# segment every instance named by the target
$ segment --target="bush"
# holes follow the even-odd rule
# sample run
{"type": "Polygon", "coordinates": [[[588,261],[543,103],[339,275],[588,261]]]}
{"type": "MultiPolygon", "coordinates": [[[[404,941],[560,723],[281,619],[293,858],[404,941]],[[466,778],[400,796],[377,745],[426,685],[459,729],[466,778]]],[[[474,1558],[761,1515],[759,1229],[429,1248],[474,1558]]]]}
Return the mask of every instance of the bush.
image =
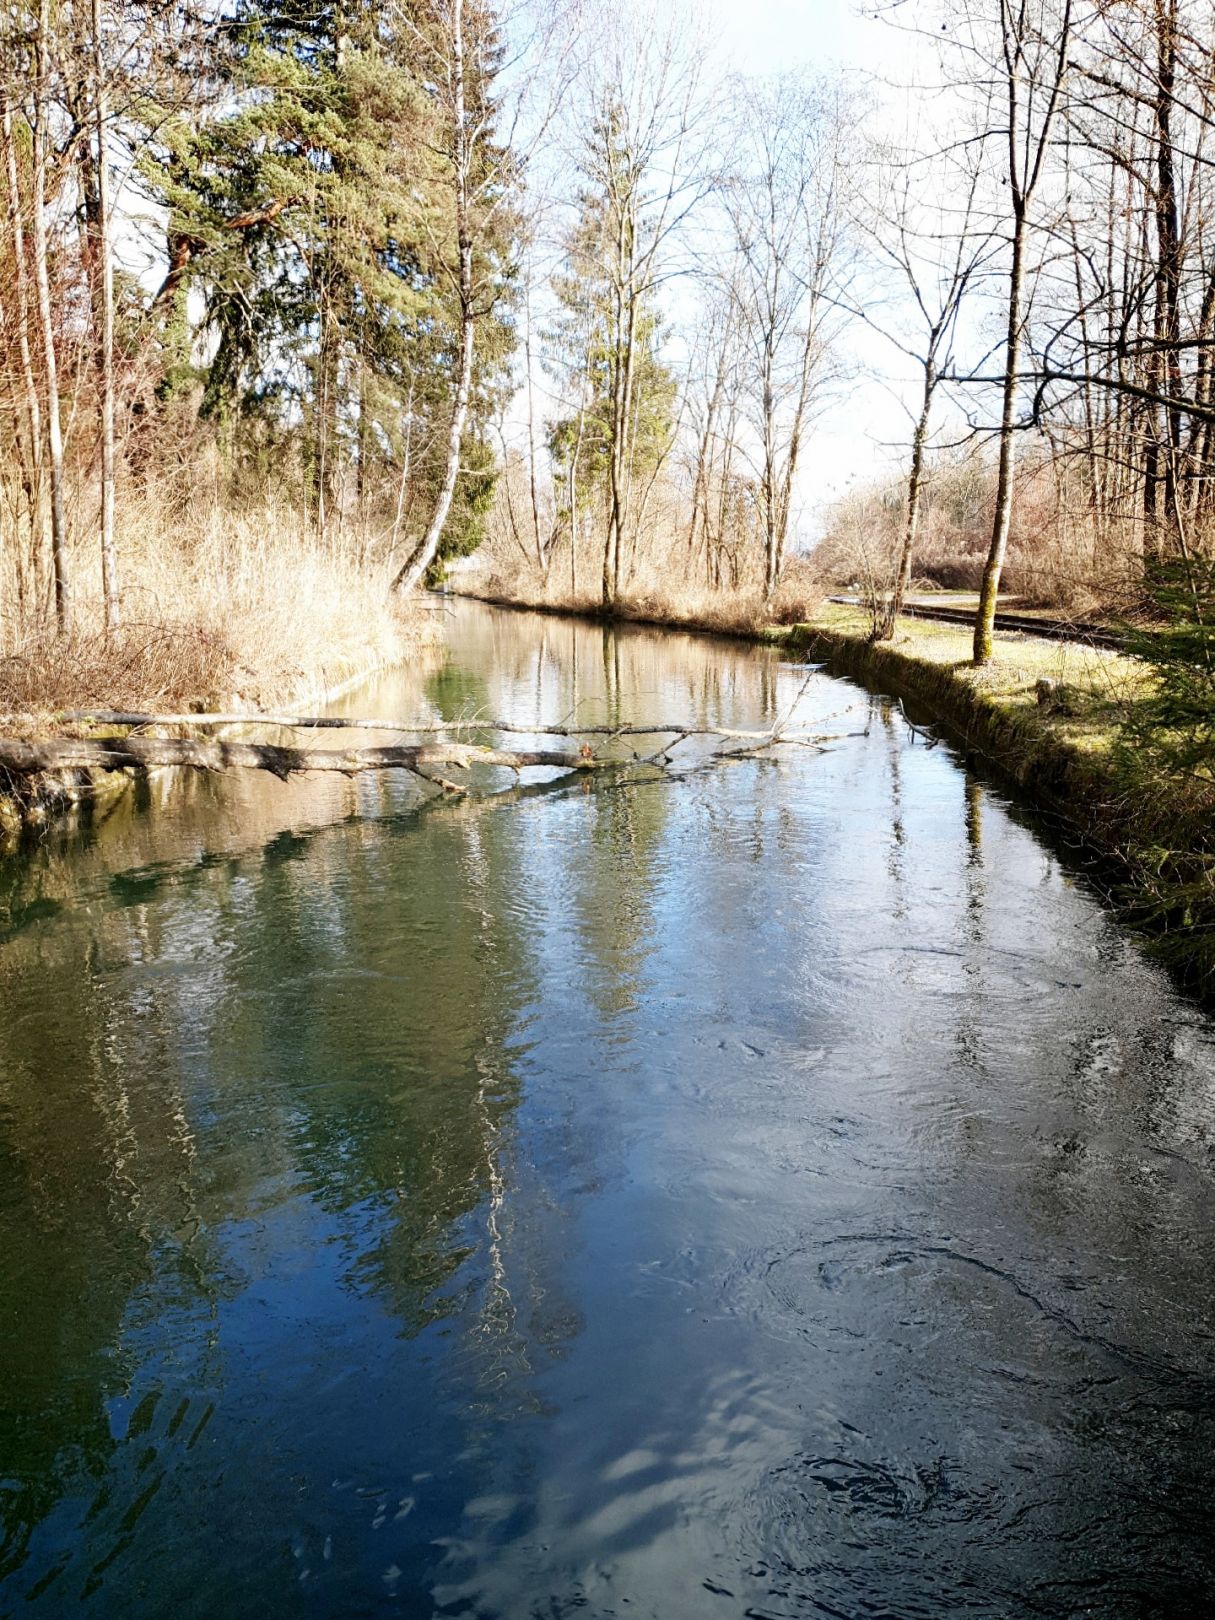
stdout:
{"type": "Polygon", "coordinates": [[[1155,621],[1146,628],[1128,630],[1128,648],[1149,666],[1153,675],[1150,691],[1135,707],[1127,720],[1126,735],[1135,764],[1211,783],[1215,769],[1215,559],[1200,558],[1155,565],[1148,575],[1147,592],[1155,621]]]}
{"type": "Polygon", "coordinates": [[[1147,665],[1151,675],[1144,693],[1129,706],[1119,741],[1119,766],[1133,796],[1133,845],[1127,852],[1145,900],[1137,908],[1163,930],[1163,950],[1205,980],[1215,975],[1215,559],[1200,558],[1155,566],[1148,578],[1148,593],[1156,615],[1151,627],[1127,630],[1128,647],[1147,665]]]}

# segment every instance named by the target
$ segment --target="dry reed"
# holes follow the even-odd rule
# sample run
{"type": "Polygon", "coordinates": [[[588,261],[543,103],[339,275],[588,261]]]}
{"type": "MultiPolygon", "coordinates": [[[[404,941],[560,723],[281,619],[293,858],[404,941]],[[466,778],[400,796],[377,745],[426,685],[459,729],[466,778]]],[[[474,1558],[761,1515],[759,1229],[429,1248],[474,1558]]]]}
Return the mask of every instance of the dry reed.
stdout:
{"type": "Polygon", "coordinates": [[[99,567],[94,545],[77,542],[72,559],[77,607],[71,635],[59,636],[48,611],[16,615],[14,581],[3,595],[11,610],[0,616],[0,708],[7,712],[46,711],[69,707],[258,707],[279,705],[316,695],[365,670],[392,662],[425,634],[424,616],[390,601],[383,567],[371,565],[362,546],[346,537],[325,541],[303,536],[297,515],[269,503],[236,513],[205,502],[170,526],[153,496],[125,502],[120,539],[123,625],[108,637],[102,627],[99,567]]]}

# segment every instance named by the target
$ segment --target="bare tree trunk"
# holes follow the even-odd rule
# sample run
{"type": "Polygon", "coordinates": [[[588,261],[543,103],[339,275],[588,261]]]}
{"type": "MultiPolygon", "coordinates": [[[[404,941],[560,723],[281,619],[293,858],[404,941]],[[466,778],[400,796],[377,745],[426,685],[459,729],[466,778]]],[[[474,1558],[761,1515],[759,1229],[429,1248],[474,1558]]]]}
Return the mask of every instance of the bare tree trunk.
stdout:
{"type": "Polygon", "coordinates": [[[585,422],[585,409],[580,405],[578,416],[578,428],[569,472],[570,532],[571,555],[570,564],[571,596],[576,600],[577,594],[577,542],[578,538],[577,515],[577,486],[578,468],[583,441],[585,422]]]}
{"type": "Polygon", "coordinates": [[[524,309],[525,315],[525,360],[527,380],[528,447],[530,502],[532,514],[534,543],[537,563],[542,580],[547,577],[548,567],[547,550],[542,540],[537,469],[532,353],[532,332],[530,310],[530,280],[525,287],[524,309]]]}
{"type": "Polygon", "coordinates": [[[603,606],[610,609],[616,604],[620,591],[622,553],[626,544],[631,471],[629,449],[635,362],[637,297],[632,281],[631,249],[625,246],[626,225],[620,225],[619,266],[629,265],[628,273],[621,271],[617,299],[617,317],[615,339],[615,360],[612,379],[612,441],[609,462],[609,516],[603,575],[603,606]]]}
{"type": "Polygon", "coordinates": [[[707,512],[704,527],[706,583],[713,588],[720,588],[722,580],[721,571],[721,559],[729,518],[729,509],[732,486],[734,459],[738,442],[738,403],[732,399],[729,406],[721,464],[718,475],[718,492],[715,530],[711,530],[707,512]]]}
{"type": "Polygon", "coordinates": [[[766,601],[770,603],[781,577],[792,502],[792,496],[810,398],[815,344],[815,326],[812,309],[807,318],[807,327],[803,346],[801,372],[794,416],[791,424],[784,471],[781,483],[777,513],[776,539],[771,578],[766,589],[766,601]]]}
{"type": "Polygon", "coordinates": [[[766,334],[764,358],[763,401],[764,459],[762,481],[765,527],[765,558],[764,601],[769,603],[775,590],[776,575],[778,480],[774,389],[772,381],[773,360],[771,331],[766,334]]]}
{"type": "Polygon", "coordinates": [[[49,64],[50,0],[40,0],[35,45],[35,123],[33,131],[33,208],[32,229],[38,309],[47,389],[46,412],[51,485],[51,524],[56,616],[59,631],[66,634],[71,628],[72,612],[64,505],[64,459],[54,322],[50,289],[46,216],[46,170],[49,139],[49,64]]]}
{"type": "Polygon", "coordinates": [[[29,335],[33,324],[26,257],[23,211],[13,133],[11,98],[6,91],[3,104],[3,132],[8,189],[8,212],[15,264],[14,277],[17,302],[18,344],[27,419],[29,480],[26,492],[30,540],[32,593],[41,613],[43,600],[39,584],[43,576],[42,559],[45,544],[43,502],[43,433],[42,412],[29,335]]]}
{"type": "Polygon", "coordinates": [[[359,359],[358,429],[356,495],[358,521],[361,532],[365,535],[367,523],[368,479],[368,466],[370,439],[370,429],[367,381],[367,364],[364,350],[359,359]]]}
{"type": "Polygon", "coordinates": [[[617,542],[615,554],[614,594],[617,599],[620,593],[622,560],[628,541],[633,468],[631,424],[635,388],[637,297],[631,290],[626,335],[624,390],[621,403],[619,480],[613,497],[617,515],[617,542]]]}
{"type": "Polygon", "coordinates": [[[1085,359],[1086,379],[1082,387],[1084,447],[1092,528],[1099,544],[1105,535],[1104,508],[1100,483],[1096,423],[1096,410],[1092,384],[1087,375],[1092,347],[1081,273],[1081,257],[1078,233],[1074,217],[1069,222],[1081,346],[1085,359]]]}
{"type": "Polygon", "coordinates": [[[1011,526],[1013,482],[1015,464],[1016,400],[1019,381],[1023,318],[1025,223],[1024,210],[1019,208],[1014,224],[1013,251],[1009,282],[1007,340],[995,509],[992,537],[983,576],[973,638],[973,660],[976,665],[987,664],[992,656],[994,620],[1001,576],[1011,526]]]}
{"type": "Polygon", "coordinates": [[[1011,524],[1016,424],[1015,420],[1024,320],[1026,257],[1032,203],[1052,140],[1053,127],[1067,77],[1072,35],[1072,0],[1062,0],[1060,15],[1048,49],[1042,37],[1033,51],[1034,19],[1024,0],[1000,0],[998,31],[1001,76],[1007,97],[1005,128],[1007,175],[1013,215],[1012,252],[1008,290],[1008,316],[995,515],[974,629],[973,658],[976,667],[988,663],[992,655],[994,617],[1011,524]],[[1035,121],[1034,97],[1041,103],[1035,121]]]}
{"type": "Polygon", "coordinates": [[[475,331],[472,243],[469,214],[469,158],[465,103],[463,0],[453,0],[451,27],[451,76],[456,225],[459,260],[460,367],[448,439],[445,475],[429,525],[421,542],[393,579],[390,589],[410,593],[418,586],[435,559],[452,502],[459,473],[460,454],[471,394],[475,331]]]}
{"type": "Polygon", "coordinates": [[[541,766],[583,771],[599,767],[588,747],[576,751],[559,749],[505,750],[440,740],[431,743],[360,749],[323,750],[205,738],[164,738],[130,735],[121,738],[93,739],[56,737],[40,742],[0,737],[0,769],[22,775],[65,769],[139,769],[170,765],[211,771],[239,767],[265,770],[282,779],[303,771],[328,771],[353,775],[372,770],[405,769],[434,781],[428,772],[445,764],[463,768],[480,763],[519,769],[541,766]]]}
{"type": "MultiPolygon", "coordinates": [[[[1154,13],[1157,49],[1155,84],[1156,182],[1155,209],[1157,238],[1156,293],[1150,385],[1176,399],[1180,393],[1179,343],[1180,247],[1175,160],[1171,122],[1176,70],[1177,0],[1155,0],[1154,13]]],[[[1154,552],[1162,557],[1168,550],[1166,534],[1178,532],[1177,476],[1180,445],[1180,412],[1171,404],[1163,413],[1165,431],[1163,445],[1157,441],[1157,418],[1154,410],[1149,455],[1153,470],[1152,513],[1154,525],[1163,522],[1164,534],[1159,531],[1149,537],[1154,552]],[[1158,513],[1154,480],[1158,477],[1163,486],[1163,514],[1158,513]]]]}
{"type": "Polygon", "coordinates": [[[336,408],[338,357],[333,319],[329,266],[326,261],[319,290],[320,304],[320,338],[316,366],[316,381],[313,404],[313,449],[315,473],[316,515],[316,531],[322,541],[328,536],[334,508],[334,430],[336,408]]]}
{"type": "Polygon", "coordinates": [[[413,409],[415,385],[411,376],[406,406],[404,441],[402,449],[402,465],[390,542],[390,556],[395,549],[406,513],[407,496],[412,470],[413,409]]]}
{"type": "Polygon", "coordinates": [[[533,559],[522,537],[515,509],[515,504],[510,473],[509,457],[504,428],[500,419],[498,426],[499,437],[502,448],[503,477],[500,485],[505,497],[508,523],[511,537],[525,567],[530,568],[533,559]]]}
{"type": "Polygon", "coordinates": [[[101,389],[101,555],[105,626],[110,633],[120,624],[119,582],[115,545],[115,495],[116,483],[114,345],[114,287],[111,238],[110,171],[107,150],[108,97],[103,56],[101,0],[92,0],[98,205],[97,242],[100,261],[100,333],[99,358],[101,389]]]}
{"type": "Polygon", "coordinates": [[[891,639],[910,584],[914,554],[918,535],[924,460],[936,379],[931,365],[926,365],[921,409],[914,432],[908,483],[906,520],[899,562],[890,597],[881,620],[876,627],[873,639],[878,641],[891,639]]]}

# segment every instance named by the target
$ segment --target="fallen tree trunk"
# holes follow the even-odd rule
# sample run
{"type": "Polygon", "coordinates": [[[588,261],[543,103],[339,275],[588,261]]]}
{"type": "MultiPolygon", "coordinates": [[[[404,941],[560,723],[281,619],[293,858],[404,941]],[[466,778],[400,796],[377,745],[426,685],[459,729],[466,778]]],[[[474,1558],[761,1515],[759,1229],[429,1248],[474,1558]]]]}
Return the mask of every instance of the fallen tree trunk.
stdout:
{"type": "Polygon", "coordinates": [[[366,730],[414,736],[476,731],[521,735],[578,738],[594,736],[612,738],[672,735],[716,737],[757,741],[796,740],[799,734],[786,733],[787,721],[767,730],[748,730],[665,722],[625,724],[572,725],[526,724],[481,717],[433,722],[406,722],[398,719],[331,716],[308,716],[254,711],[161,713],[100,709],[74,709],[39,715],[33,713],[0,715],[0,724],[35,723],[44,725],[50,720],[73,724],[94,724],[132,728],[156,726],[263,726],[284,729],[366,730]]]}
{"type": "Polygon", "coordinates": [[[283,780],[295,773],[318,771],[353,775],[370,771],[403,769],[451,794],[465,791],[435,773],[439,767],[481,764],[518,771],[539,767],[571,772],[670,764],[672,751],[691,738],[712,738],[744,745],[713,754],[714,759],[754,757],[772,748],[791,745],[820,749],[841,735],[789,730],[793,715],[815,671],[811,669],[790,709],[770,728],[762,731],[662,722],[621,725],[574,726],[512,723],[481,717],[418,724],[376,719],[248,713],[189,713],[172,715],[102,709],[61,711],[38,722],[32,716],[0,715],[0,723],[11,725],[23,719],[45,726],[49,721],[102,724],[126,728],[126,734],[112,737],[0,737],[0,776],[7,775],[14,799],[27,802],[76,790],[81,784],[64,780],[74,773],[91,774],[172,766],[213,772],[236,767],[263,770],[283,780]],[[378,747],[321,749],[209,737],[166,737],[145,734],[143,728],[166,725],[200,727],[230,726],[373,731],[428,737],[434,740],[378,747]],[[611,743],[638,737],[663,738],[659,749],[646,755],[598,756],[584,739],[578,748],[511,749],[459,742],[443,734],[452,731],[484,731],[578,741],[592,735],[611,743]]]}
{"type": "Polygon", "coordinates": [[[173,766],[215,771],[236,767],[260,769],[284,779],[297,772],[326,771],[352,775],[375,770],[403,769],[431,780],[430,771],[445,766],[463,769],[478,763],[517,770],[541,766],[583,771],[601,765],[588,748],[575,752],[555,749],[512,751],[448,742],[342,750],[301,749],[279,745],[209,739],[131,736],[112,739],[53,738],[39,741],[0,738],[0,768],[20,777],[76,769],[108,771],[173,766]]]}

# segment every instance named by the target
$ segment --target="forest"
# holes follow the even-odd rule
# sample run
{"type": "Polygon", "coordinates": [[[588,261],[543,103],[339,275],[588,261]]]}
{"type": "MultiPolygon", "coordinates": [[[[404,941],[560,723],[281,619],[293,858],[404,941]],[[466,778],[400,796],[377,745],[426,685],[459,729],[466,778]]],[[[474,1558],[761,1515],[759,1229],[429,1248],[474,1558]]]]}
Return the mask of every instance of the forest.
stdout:
{"type": "Polygon", "coordinates": [[[1215,422],[1214,25],[1198,0],[896,0],[866,9],[903,39],[904,80],[813,63],[761,81],[723,72],[680,7],[476,0],[20,0],[3,15],[5,240],[0,309],[0,605],[7,703],[287,688],[320,648],[392,646],[400,600],[473,551],[498,590],[529,601],[687,608],[741,623],[805,618],[832,585],[862,590],[877,639],[889,638],[912,582],[978,592],[973,659],[988,660],[998,593],[1065,611],[1181,621],[1187,663],[1207,668],[1215,422]],[[814,440],[862,380],[886,375],[906,423],[841,497],[823,500],[814,440]]]}

